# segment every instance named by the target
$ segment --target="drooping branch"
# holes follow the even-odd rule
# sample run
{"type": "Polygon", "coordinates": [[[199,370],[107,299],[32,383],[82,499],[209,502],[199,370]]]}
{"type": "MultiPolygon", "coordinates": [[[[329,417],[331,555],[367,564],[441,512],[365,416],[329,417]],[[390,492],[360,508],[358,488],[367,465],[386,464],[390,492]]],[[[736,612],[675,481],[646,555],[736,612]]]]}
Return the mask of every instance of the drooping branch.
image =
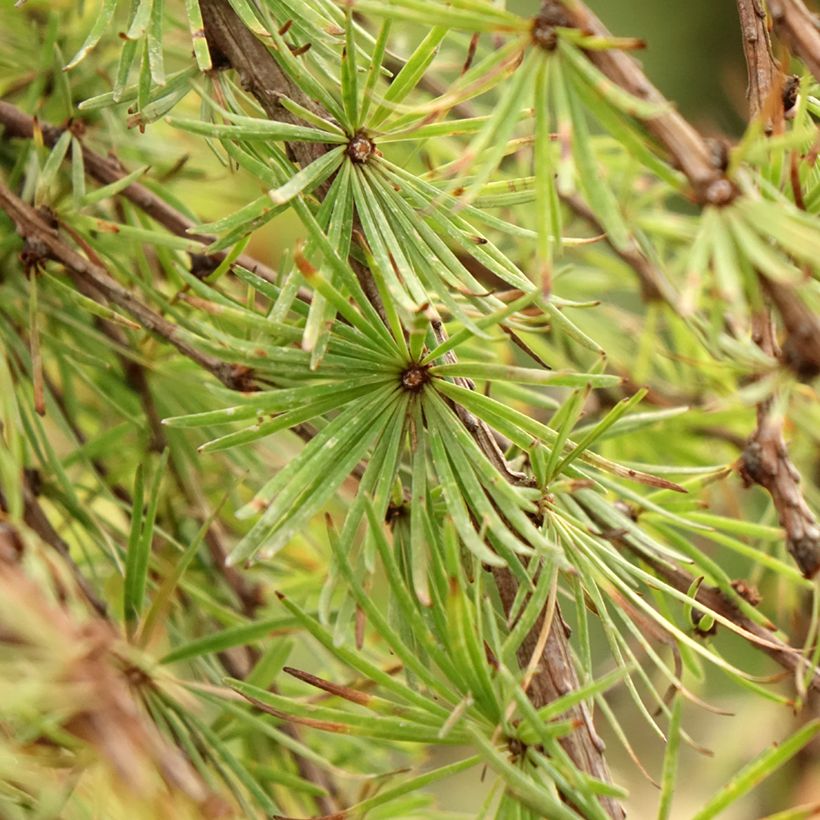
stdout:
{"type": "Polygon", "coordinates": [[[780,354],[780,361],[797,375],[799,379],[808,382],[820,374],[820,317],[806,305],[795,288],[785,283],[775,281],[760,275],[761,285],[781,318],[786,334],[780,354]]]}
{"type": "MultiPolygon", "coordinates": [[[[714,153],[705,139],[683,118],[651,83],[636,60],[621,50],[588,51],[587,56],[609,79],[636,96],[668,107],[668,112],[647,120],[644,125],[664,146],[682,172],[686,175],[699,202],[704,205],[727,205],[738,193],[715,161],[714,153]]],[[[761,0],[737,0],[743,28],[744,50],[750,63],[748,94],[751,116],[761,114],[771,120],[782,121],[784,111],[784,78],[772,54],[765,17],[761,12],[761,0]]],[[[820,321],[806,306],[790,285],[771,281],[761,275],[761,282],[781,316],[788,335],[784,348],[784,363],[805,379],[820,369],[820,321]]],[[[820,30],[817,19],[807,11],[799,0],[770,0],[773,16],[777,6],[812,45],[800,54],[808,62],[811,53],[820,66],[820,30]]],[[[675,301],[660,273],[639,251],[614,249],[638,274],[645,297],[653,298],[660,294],[674,309],[675,301]]],[[[564,4],[556,0],[543,0],[542,11],[561,5],[562,12],[581,30],[603,37],[611,36],[601,21],[579,0],[564,4]]],[[[576,197],[564,199],[577,214],[593,224],[597,224],[595,218],[583,201],[576,197]]]]}
{"type": "MultiPolygon", "coordinates": [[[[0,208],[10,216],[17,226],[18,233],[27,240],[27,248],[41,260],[51,259],[60,263],[74,276],[79,288],[84,294],[101,303],[109,302],[123,309],[145,330],[161,338],[174,347],[184,356],[214,376],[227,388],[243,392],[254,391],[260,388],[251,370],[245,366],[223,360],[199,350],[185,338],[183,329],[169,321],[142,302],[130,291],[114,279],[102,265],[88,259],[70,246],[53,226],[49,224],[37,210],[17,197],[7,188],[0,183],[0,208]]],[[[298,424],[290,429],[306,441],[315,434],[310,424],[298,424]]]]}

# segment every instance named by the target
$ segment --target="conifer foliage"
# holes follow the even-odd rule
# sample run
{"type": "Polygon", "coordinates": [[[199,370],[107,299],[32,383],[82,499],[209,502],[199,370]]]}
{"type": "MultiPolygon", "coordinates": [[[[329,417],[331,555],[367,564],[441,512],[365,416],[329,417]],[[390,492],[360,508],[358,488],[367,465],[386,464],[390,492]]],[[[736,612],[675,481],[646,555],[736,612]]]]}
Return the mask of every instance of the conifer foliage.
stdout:
{"type": "Polygon", "coordinates": [[[749,126],[737,141],[705,139],[652,84],[634,55],[643,42],[614,34],[579,0],[507,4],[490,0],[32,0],[0,9],[0,814],[4,817],[587,818],[748,816],[789,809],[807,818],[820,802],[802,807],[782,783],[760,802],[758,784],[817,745],[820,641],[818,485],[820,337],[819,26],[800,0],[736,0],[748,75],[749,126]],[[738,754],[697,739],[708,718],[741,735],[763,707],[782,717],[738,754]],[[678,787],[682,778],[715,765],[711,794],[678,787]],[[657,786],[652,806],[629,794],[642,777],[657,786]]]}

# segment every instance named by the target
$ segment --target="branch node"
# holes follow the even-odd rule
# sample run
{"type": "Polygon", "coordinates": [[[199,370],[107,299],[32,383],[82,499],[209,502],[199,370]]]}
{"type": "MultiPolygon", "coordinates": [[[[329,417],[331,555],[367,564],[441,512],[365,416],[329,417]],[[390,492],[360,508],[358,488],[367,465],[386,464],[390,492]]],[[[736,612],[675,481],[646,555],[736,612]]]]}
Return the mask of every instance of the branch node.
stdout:
{"type": "Polygon", "coordinates": [[[346,151],[347,156],[356,164],[365,164],[376,151],[376,143],[366,135],[364,131],[358,131],[351,139],[348,144],[346,151]]]}
{"type": "Polygon", "coordinates": [[[556,27],[573,27],[573,22],[567,11],[562,5],[551,0],[546,0],[538,14],[532,21],[531,37],[533,44],[549,52],[554,51],[557,45],[557,38],[556,27]]]}
{"type": "Polygon", "coordinates": [[[430,380],[427,366],[421,365],[414,363],[405,369],[401,374],[401,383],[403,388],[408,391],[414,393],[419,393],[430,380]]]}

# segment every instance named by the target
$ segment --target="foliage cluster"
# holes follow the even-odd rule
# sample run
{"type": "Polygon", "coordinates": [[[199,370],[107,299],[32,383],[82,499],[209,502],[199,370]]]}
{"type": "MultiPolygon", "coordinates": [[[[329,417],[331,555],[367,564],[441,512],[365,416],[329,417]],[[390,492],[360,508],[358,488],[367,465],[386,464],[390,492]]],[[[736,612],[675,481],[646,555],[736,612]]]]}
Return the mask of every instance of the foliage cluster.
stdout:
{"type": "MultiPolygon", "coordinates": [[[[799,0],[770,4],[796,60],[738,0],[741,24],[760,25],[767,80],[751,76],[753,118],[737,144],[705,140],[654,90],[628,54],[643,44],[610,34],[581,3],[548,1],[524,17],[491,0],[152,0],[31,3],[0,11],[0,516],[0,814],[14,817],[474,817],[433,794],[442,781],[468,771],[485,782],[482,818],[618,818],[630,795],[608,772],[616,747],[659,788],[658,817],[695,811],[675,789],[681,747],[707,753],[689,733],[683,707],[716,712],[709,693],[742,690],[749,715],[763,701],[800,713],[820,687],[817,500],[820,354],[818,88],[808,44],[786,35],[799,0]],[[658,762],[644,759],[647,732],[665,750],[658,762]]],[[[700,820],[722,813],[813,741],[820,723],[810,719],[742,767],[696,811],[700,820]]]]}

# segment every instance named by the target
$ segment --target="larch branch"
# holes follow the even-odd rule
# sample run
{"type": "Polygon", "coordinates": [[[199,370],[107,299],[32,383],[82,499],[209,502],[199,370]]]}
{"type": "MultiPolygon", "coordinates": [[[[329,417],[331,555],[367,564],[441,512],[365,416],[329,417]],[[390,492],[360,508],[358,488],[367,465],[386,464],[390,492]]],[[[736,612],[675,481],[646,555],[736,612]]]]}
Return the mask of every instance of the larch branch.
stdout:
{"type": "MultiPolygon", "coordinates": [[[[306,98],[283,73],[265,47],[244,25],[224,0],[200,0],[209,46],[217,51],[238,73],[245,87],[256,96],[268,116],[276,120],[291,121],[292,115],[278,103],[282,93],[315,110],[317,106],[306,98]]],[[[566,633],[561,629],[552,629],[534,685],[545,697],[565,694],[556,687],[577,687],[577,677],[565,667],[572,667],[566,633]]],[[[602,750],[586,729],[575,732],[570,753],[574,763],[582,770],[611,782],[602,750]]],[[[482,450],[508,480],[516,481],[517,477],[507,466],[491,431],[481,421],[462,418],[463,422],[482,450]]],[[[297,143],[289,147],[290,155],[302,166],[324,150],[325,146],[315,144],[301,145],[297,143]]],[[[366,268],[354,265],[358,277],[366,294],[378,309],[381,301],[372,276],[366,268]]],[[[605,797],[602,802],[610,816],[617,820],[625,815],[615,799],[605,797]]],[[[504,585],[505,579],[500,575],[495,582],[504,585]]],[[[516,585],[515,579],[510,576],[506,583],[516,585]]],[[[529,660],[528,655],[524,660],[524,667],[529,660]]]]}
{"type": "MultiPolygon", "coordinates": [[[[786,547],[797,565],[806,577],[813,577],[820,569],[820,525],[805,499],[800,486],[800,474],[790,458],[783,432],[784,418],[775,411],[774,397],[767,397],[757,404],[757,427],[747,441],[740,462],[740,472],[747,485],[758,484],[767,490],[786,534],[786,547]]],[[[783,74],[771,51],[765,13],[754,0],[737,0],[748,76],[749,117],[762,117],[769,133],[781,133],[784,127],[783,74]]],[[[758,273],[763,292],[775,303],[786,321],[790,358],[798,362],[798,371],[810,367],[818,353],[816,340],[817,318],[810,316],[797,294],[758,273]]],[[[765,303],[752,314],[752,336],[759,348],[774,360],[782,359],[770,306],[765,303]]]]}

